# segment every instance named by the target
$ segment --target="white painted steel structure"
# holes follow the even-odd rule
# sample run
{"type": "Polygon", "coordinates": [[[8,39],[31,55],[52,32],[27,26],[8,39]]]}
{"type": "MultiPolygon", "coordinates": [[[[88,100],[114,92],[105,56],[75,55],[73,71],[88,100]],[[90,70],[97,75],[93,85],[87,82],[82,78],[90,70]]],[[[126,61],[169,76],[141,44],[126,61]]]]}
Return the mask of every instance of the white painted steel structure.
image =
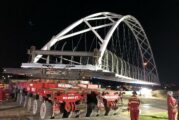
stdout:
{"type": "MultiPolygon", "coordinates": [[[[125,16],[114,13],[106,12],[100,12],[88,16],[81,19],[73,23],[51,39],[45,46],[40,49],[43,50],[51,50],[51,47],[55,45],[57,42],[65,40],[88,32],[92,32],[96,37],[99,41],[98,40],[99,48],[98,47],[99,51],[100,54],[96,65],[90,65],[90,69],[93,70],[102,70],[105,72],[115,72],[117,77],[121,78],[121,81],[128,80],[132,80],[136,81],[139,80],[145,82],[157,84],[159,84],[159,79],[157,70],[155,62],[151,48],[147,37],[144,30],[141,25],[137,19],[130,15],[125,15],[125,16]],[[139,49],[140,53],[142,68],[140,68],[140,70],[136,67],[132,67],[132,65],[126,61],[119,58],[115,55],[106,49],[114,33],[117,28],[121,23],[124,23],[131,31],[133,35],[134,36],[139,49]],[[111,55],[112,63],[116,64],[114,65],[113,65],[112,69],[107,68],[105,69],[102,62],[104,57],[105,52],[107,52],[107,56],[111,55]],[[105,36],[106,37],[102,37],[98,32],[99,29],[105,28],[107,27],[111,27],[105,36]],[[90,24],[91,21],[97,21],[99,20],[106,20],[110,21],[110,22],[95,26],[90,24]],[[73,32],[69,32],[82,24],[86,24],[87,28],[73,32]],[[131,76],[132,72],[128,74],[127,71],[130,71],[131,68],[134,71],[140,71],[135,73],[136,75],[140,73],[142,77],[134,77],[135,75],[131,76]],[[121,65],[120,69],[116,67],[120,64],[121,65]],[[116,61],[115,63],[112,61],[116,61]]],[[[42,55],[37,55],[34,60],[33,62],[36,66],[40,64],[37,64],[40,58],[42,58],[42,55]]],[[[84,68],[87,69],[87,67],[82,67],[86,65],[84,63],[84,65],[80,63],[79,68],[77,64],[75,67],[76,69],[80,69],[84,68]]],[[[28,67],[32,65],[34,68],[34,65],[27,64],[23,64],[22,67],[28,67]]],[[[74,52],[76,48],[74,48],[70,51],[74,52]]],[[[62,61],[61,63],[60,61],[61,65],[55,65],[58,66],[63,66],[62,61]]],[[[64,43],[62,49],[62,51],[64,47],[66,43],[64,43]]],[[[108,62],[110,58],[108,56],[107,60],[108,62]]],[[[108,63],[107,61],[107,65],[109,65],[108,63]]],[[[61,58],[62,60],[62,55],[61,58]]],[[[72,57],[71,60],[72,62],[72,57]]]]}

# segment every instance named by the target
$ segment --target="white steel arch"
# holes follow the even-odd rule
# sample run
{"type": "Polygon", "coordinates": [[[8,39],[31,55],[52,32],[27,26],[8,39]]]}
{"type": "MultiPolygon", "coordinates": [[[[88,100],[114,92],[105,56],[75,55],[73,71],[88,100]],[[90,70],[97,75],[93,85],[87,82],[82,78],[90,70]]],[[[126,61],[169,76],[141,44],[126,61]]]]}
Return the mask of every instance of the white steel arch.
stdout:
{"type": "Polygon", "coordinates": [[[153,69],[151,70],[151,72],[154,70],[156,71],[157,78],[156,78],[159,83],[158,73],[152,51],[149,42],[145,32],[140,23],[138,22],[138,20],[132,16],[130,15],[122,16],[120,15],[119,17],[122,17],[112,26],[112,28],[110,29],[103,42],[103,44],[101,45],[100,52],[101,54],[99,60],[98,61],[100,66],[101,65],[101,61],[104,54],[105,49],[106,50],[106,48],[115,30],[119,25],[121,22],[125,22],[125,23],[131,30],[135,37],[140,50],[141,58],[142,58],[142,62],[143,62],[143,69],[144,69],[144,80],[147,79],[145,77],[146,75],[146,66],[145,63],[149,63],[152,64],[153,67],[153,69]],[[144,39],[142,40],[139,38],[137,34],[142,34],[143,35],[144,39]],[[135,30],[135,28],[133,26],[137,26],[141,31],[139,32],[137,30],[135,30]],[[143,44],[146,44],[148,48],[146,49],[142,47],[143,44]],[[150,55],[150,58],[146,58],[145,54],[147,53],[148,54],[150,55]],[[130,21],[134,22],[135,25],[131,24],[130,21]],[[136,32],[138,33],[136,34],[136,32]]]}
{"type": "MultiPolygon", "coordinates": [[[[92,19],[92,20],[96,18],[95,17],[103,15],[107,16],[105,15],[112,15],[116,17],[117,19],[117,17],[121,17],[121,15],[113,14],[115,13],[105,12],[98,12],[100,13],[96,13],[85,17],[73,23],[69,26],[60,32],[60,33],[53,37],[52,38],[49,42],[42,47],[41,50],[49,50],[54,44],[60,40],[63,40],[65,38],[64,35],[68,33],[68,32],[76,27],[85,21],[92,19]]],[[[70,35],[72,36],[67,36],[67,37],[71,37],[78,34],[81,34],[88,31],[93,30],[91,29],[93,28],[88,28],[90,29],[83,30],[78,32],[78,33],[70,35]]],[[[34,62],[35,64],[42,56],[43,55],[39,55],[35,57],[34,62]]],[[[96,29],[107,26],[109,25],[107,25],[103,26],[99,26],[95,28],[94,28],[92,29],[96,29]]],[[[108,17],[102,17],[99,19],[104,19],[108,17]]]]}
{"type": "MultiPolygon", "coordinates": [[[[143,63],[143,70],[144,78],[142,79],[146,80],[147,77],[144,77],[150,74],[154,73],[156,74],[156,78],[155,79],[159,82],[158,74],[155,62],[151,48],[147,37],[144,30],[141,25],[138,21],[137,19],[130,15],[123,16],[118,14],[107,12],[100,12],[85,17],[75,22],[66,28],[58,34],[51,39],[45,46],[40,49],[43,50],[50,50],[51,47],[59,41],[63,40],[67,38],[72,37],[77,35],[82,34],[89,31],[92,31],[99,40],[101,43],[100,50],[99,48],[100,53],[100,57],[99,57],[97,66],[100,68],[101,68],[102,58],[109,42],[112,36],[119,24],[123,22],[129,27],[133,34],[136,39],[140,51],[141,57],[141,59],[143,63]],[[94,27],[90,25],[88,21],[93,20],[99,20],[102,19],[107,19],[111,21],[112,22],[107,24],[96,26],[94,27]],[[101,28],[108,27],[106,26],[111,26],[111,28],[107,34],[104,39],[96,32],[96,30],[101,28]],[[72,30],[79,25],[83,23],[85,23],[89,28],[73,33],[67,33],[72,30]],[[116,19],[117,17],[117,20],[114,20],[114,18],[116,19]]],[[[34,60],[33,62],[35,63],[43,56],[41,55],[37,55],[34,60]]]]}

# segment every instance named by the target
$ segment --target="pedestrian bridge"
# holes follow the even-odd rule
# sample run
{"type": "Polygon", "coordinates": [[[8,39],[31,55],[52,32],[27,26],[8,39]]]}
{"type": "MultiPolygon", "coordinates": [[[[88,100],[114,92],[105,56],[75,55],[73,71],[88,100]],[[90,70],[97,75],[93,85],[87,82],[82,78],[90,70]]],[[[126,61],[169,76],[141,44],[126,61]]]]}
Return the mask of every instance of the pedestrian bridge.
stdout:
{"type": "Polygon", "coordinates": [[[114,13],[106,12],[100,12],[85,17],[78,20],[72,24],[67,27],[58,34],[52,37],[50,41],[45,44],[40,50],[36,50],[34,46],[28,51],[31,56],[29,63],[23,63],[21,67],[24,68],[37,68],[50,67],[54,69],[68,69],[97,71],[101,71],[105,73],[113,73],[115,76],[106,78],[103,79],[130,83],[145,84],[155,85],[159,85],[159,79],[157,69],[151,47],[145,32],[138,20],[134,17],[130,15],[122,15],[114,13]]]}

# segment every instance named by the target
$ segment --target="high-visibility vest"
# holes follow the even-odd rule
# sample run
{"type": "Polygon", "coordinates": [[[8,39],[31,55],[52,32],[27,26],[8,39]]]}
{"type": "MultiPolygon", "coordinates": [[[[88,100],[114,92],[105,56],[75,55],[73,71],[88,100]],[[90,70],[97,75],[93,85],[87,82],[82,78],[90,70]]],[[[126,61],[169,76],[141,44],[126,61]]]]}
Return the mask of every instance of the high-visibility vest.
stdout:
{"type": "Polygon", "coordinates": [[[138,110],[139,109],[140,101],[137,96],[133,95],[133,96],[129,98],[128,106],[129,110],[138,110]]]}
{"type": "Polygon", "coordinates": [[[168,110],[170,110],[174,112],[176,112],[177,111],[176,106],[177,106],[177,102],[175,98],[171,96],[168,96],[167,99],[168,110]]]}

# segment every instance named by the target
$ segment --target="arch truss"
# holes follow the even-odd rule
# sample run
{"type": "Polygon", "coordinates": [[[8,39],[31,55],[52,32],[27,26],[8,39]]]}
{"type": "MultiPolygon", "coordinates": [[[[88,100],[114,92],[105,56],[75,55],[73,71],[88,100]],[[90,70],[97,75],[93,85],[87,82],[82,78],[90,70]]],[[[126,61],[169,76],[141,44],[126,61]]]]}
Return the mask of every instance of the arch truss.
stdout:
{"type": "MultiPolygon", "coordinates": [[[[99,12],[101,13],[96,13],[83,18],[73,23],[51,39],[41,50],[46,51],[51,51],[56,50],[63,53],[57,57],[46,55],[45,58],[43,54],[37,55],[37,54],[31,62],[36,64],[41,62],[44,58],[48,64],[52,63],[61,66],[68,64],[75,65],[78,69],[86,68],[83,66],[92,66],[89,68],[95,68],[92,70],[101,70],[104,72],[110,72],[115,73],[115,80],[125,81],[123,82],[129,81],[134,83],[143,82],[159,84],[158,74],[153,54],[147,37],[144,30],[141,25],[136,18],[130,15],[125,15],[125,16],[113,13],[107,12],[99,12]]],[[[25,65],[21,67],[25,67],[25,65]]]]}

